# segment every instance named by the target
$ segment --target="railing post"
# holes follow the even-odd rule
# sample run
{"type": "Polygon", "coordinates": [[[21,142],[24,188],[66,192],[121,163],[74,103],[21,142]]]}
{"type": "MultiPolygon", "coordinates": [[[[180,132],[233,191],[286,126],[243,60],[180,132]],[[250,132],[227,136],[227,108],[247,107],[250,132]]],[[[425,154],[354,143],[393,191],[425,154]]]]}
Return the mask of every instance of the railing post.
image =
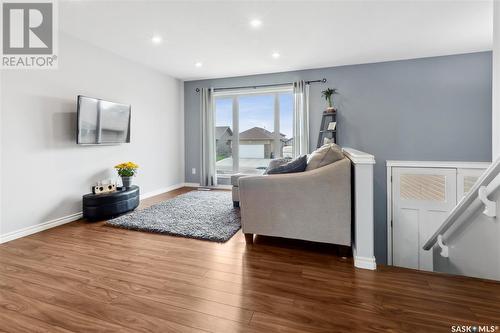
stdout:
{"type": "Polygon", "coordinates": [[[353,165],[353,182],[352,187],[353,191],[354,223],[354,242],[353,247],[354,263],[355,267],[372,270],[376,270],[376,260],[374,254],[374,202],[373,189],[374,185],[373,176],[373,166],[375,162],[374,156],[351,148],[344,148],[344,153],[351,161],[353,165]]]}

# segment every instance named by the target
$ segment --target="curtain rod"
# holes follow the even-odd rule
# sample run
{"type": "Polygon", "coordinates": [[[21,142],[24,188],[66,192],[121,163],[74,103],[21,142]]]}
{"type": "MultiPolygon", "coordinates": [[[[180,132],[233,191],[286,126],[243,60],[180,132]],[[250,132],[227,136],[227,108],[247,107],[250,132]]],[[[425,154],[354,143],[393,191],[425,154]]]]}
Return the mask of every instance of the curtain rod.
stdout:
{"type": "MultiPolygon", "coordinates": [[[[292,82],[286,82],[288,83],[272,84],[255,85],[249,86],[229,87],[224,87],[214,88],[214,91],[228,90],[239,89],[245,89],[252,88],[254,89],[262,87],[272,87],[288,85],[292,85],[294,83],[292,82]]],[[[317,83],[326,83],[328,79],[324,78],[319,80],[315,80],[305,81],[306,84],[317,83]]],[[[200,88],[196,88],[195,91],[198,92],[200,91],[200,88]]]]}

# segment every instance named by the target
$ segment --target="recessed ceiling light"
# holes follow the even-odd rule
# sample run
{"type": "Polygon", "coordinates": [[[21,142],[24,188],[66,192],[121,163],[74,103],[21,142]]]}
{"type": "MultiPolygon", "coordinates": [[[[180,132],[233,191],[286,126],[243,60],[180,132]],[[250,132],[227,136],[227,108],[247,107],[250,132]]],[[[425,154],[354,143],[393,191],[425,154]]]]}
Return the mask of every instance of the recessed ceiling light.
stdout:
{"type": "Polygon", "coordinates": [[[280,53],[278,52],[273,52],[272,55],[273,58],[276,59],[280,57],[280,53]]]}
{"type": "Polygon", "coordinates": [[[262,25],[262,21],[258,19],[253,19],[250,21],[250,25],[254,28],[257,28],[261,26],[262,25]]]}
{"type": "Polygon", "coordinates": [[[157,45],[162,43],[162,37],[158,35],[154,35],[151,39],[152,43],[157,45]]]}
{"type": "Polygon", "coordinates": [[[202,62],[197,62],[196,61],[195,66],[199,68],[200,66],[201,68],[203,64],[202,63],[202,62]]]}

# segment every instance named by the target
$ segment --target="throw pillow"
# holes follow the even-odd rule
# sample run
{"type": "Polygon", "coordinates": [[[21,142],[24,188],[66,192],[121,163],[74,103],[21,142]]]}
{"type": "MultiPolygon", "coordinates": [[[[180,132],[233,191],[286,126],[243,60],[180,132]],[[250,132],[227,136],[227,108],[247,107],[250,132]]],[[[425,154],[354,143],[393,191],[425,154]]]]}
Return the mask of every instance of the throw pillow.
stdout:
{"type": "Polygon", "coordinates": [[[303,155],[289,162],[276,167],[267,171],[267,174],[279,174],[294,173],[301,172],[305,171],[307,164],[307,156],[303,155]]]}
{"type": "Polygon", "coordinates": [[[267,174],[269,170],[273,169],[289,162],[292,160],[290,157],[285,157],[287,158],[280,158],[271,160],[269,164],[264,173],[265,174],[267,174]]]}
{"type": "Polygon", "coordinates": [[[307,164],[307,171],[319,168],[335,162],[344,158],[342,150],[339,146],[333,143],[331,143],[322,146],[313,152],[309,157],[307,164]]]}

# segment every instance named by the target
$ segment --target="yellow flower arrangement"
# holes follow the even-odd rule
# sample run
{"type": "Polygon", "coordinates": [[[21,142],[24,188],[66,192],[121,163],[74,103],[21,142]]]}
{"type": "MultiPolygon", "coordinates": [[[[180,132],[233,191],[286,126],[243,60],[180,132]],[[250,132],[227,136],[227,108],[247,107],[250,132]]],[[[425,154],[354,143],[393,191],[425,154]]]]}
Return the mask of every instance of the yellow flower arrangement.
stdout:
{"type": "Polygon", "coordinates": [[[118,175],[122,177],[131,177],[135,175],[139,167],[140,166],[133,162],[128,162],[120,163],[113,168],[117,169],[118,175]]]}

